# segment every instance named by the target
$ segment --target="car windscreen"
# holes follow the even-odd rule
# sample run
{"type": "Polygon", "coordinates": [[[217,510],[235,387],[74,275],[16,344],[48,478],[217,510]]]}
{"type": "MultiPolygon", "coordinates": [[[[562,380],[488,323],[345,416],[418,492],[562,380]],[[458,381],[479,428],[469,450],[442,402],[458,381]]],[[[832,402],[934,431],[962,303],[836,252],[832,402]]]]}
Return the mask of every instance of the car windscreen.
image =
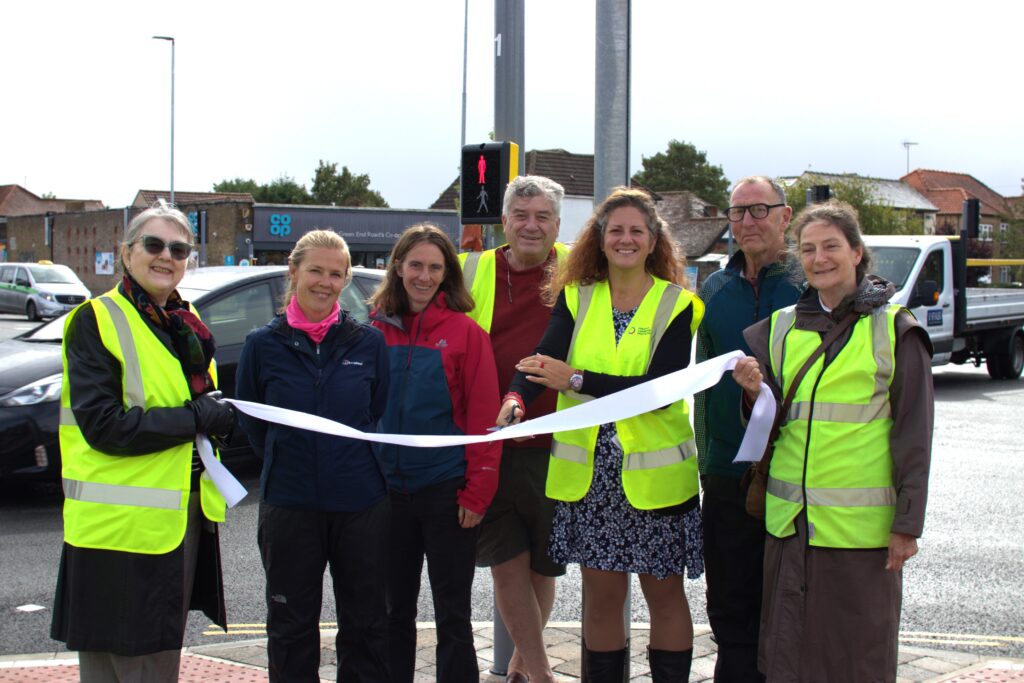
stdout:
{"type": "Polygon", "coordinates": [[[72,270],[66,266],[58,265],[51,266],[29,266],[32,275],[37,284],[51,283],[60,284],[80,284],[80,281],[72,270]]]}
{"type": "Polygon", "coordinates": [[[63,330],[66,319],[69,314],[65,314],[47,322],[24,334],[19,336],[19,340],[39,343],[52,342],[62,342],[63,330]]]}
{"type": "Polygon", "coordinates": [[[920,253],[920,249],[916,248],[879,246],[870,247],[871,257],[870,272],[892,282],[898,291],[903,288],[920,253]]]}

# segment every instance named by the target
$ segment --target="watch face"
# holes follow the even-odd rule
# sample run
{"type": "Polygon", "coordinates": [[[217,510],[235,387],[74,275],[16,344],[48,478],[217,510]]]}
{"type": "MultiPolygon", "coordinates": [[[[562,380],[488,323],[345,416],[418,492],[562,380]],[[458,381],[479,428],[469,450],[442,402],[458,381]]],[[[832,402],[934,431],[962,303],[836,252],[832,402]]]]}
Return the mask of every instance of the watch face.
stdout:
{"type": "Polygon", "coordinates": [[[570,388],[574,391],[579,391],[582,387],[583,380],[583,376],[578,373],[572,374],[569,380],[570,388]]]}

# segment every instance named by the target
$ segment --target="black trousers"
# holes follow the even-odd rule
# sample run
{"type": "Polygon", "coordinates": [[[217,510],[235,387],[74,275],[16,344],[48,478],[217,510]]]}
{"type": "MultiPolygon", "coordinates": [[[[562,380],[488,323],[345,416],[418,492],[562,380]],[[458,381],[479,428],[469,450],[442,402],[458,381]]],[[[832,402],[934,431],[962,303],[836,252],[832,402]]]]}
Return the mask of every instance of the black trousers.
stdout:
{"type": "Polygon", "coordinates": [[[718,648],[714,680],[718,683],[762,683],[765,679],[757,670],[758,639],[762,596],[765,533],[764,522],[748,515],[744,508],[746,492],[740,488],[738,478],[708,474],[703,476],[704,494],[702,505],[708,617],[718,648]]]}
{"type": "Polygon", "coordinates": [[[410,494],[392,491],[390,495],[392,509],[390,561],[388,575],[388,628],[392,683],[409,683],[413,681],[415,665],[417,608],[424,555],[433,601],[437,636],[436,655],[436,680],[442,683],[478,683],[479,677],[471,623],[471,591],[475,568],[475,552],[477,528],[464,529],[459,526],[457,492],[465,483],[460,477],[440,483],[410,494]]]}
{"type": "Polygon", "coordinates": [[[386,538],[389,518],[389,501],[385,498],[371,508],[355,513],[314,511],[260,504],[258,539],[267,582],[266,590],[269,673],[271,682],[314,683],[319,682],[320,650],[319,618],[321,614],[324,570],[329,565],[333,581],[339,630],[336,639],[338,680],[383,683],[389,681],[386,645],[386,590],[383,578],[388,558],[386,538]]]}

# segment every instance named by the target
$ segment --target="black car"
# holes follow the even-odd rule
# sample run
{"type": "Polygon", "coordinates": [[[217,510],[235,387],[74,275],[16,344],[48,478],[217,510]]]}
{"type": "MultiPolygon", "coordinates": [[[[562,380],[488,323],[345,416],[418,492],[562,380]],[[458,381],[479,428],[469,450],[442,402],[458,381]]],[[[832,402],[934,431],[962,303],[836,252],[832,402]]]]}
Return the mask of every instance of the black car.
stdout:
{"type": "MultiPolygon", "coordinates": [[[[62,372],[61,343],[66,314],[18,336],[0,343],[0,480],[57,480],[60,476],[58,425],[62,372]]],[[[286,284],[287,266],[229,267],[199,267],[186,275],[177,289],[184,299],[193,303],[217,341],[218,386],[227,397],[234,396],[236,367],[246,335],[271,319],[279,306],[286,284]]],[[[358,319],[366,321],[368,312],[365,301],[383,278],[383,271],[354,267],[353,282],[343,291],[341,305],[358,319]]],[[[221,452],[227,459],[251,453],[244,436],[237,429],[232,444],[221,452]]]]}

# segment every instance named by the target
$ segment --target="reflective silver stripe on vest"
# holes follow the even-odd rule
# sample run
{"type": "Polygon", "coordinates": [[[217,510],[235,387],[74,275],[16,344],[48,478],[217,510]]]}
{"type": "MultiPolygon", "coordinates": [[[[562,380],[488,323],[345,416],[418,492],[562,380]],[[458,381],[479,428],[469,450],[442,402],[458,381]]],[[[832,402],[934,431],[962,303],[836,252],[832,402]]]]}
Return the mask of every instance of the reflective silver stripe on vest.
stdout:
{"type": "Polygon", "coordinates": [[[652,328],[649,358],[653,358],[655,351],[671,320],[671,316],[682,290],[678,285],[670,284],[664,290],[659,302],[654,318],[652,328]]]}
{"type": "Polygon", "coordinates": [[[110,297],[102,296],[98,298],[107,309],[115,329],[124,360],[124,401],[128,407],[146,407],[142,375],[137,352],[133,339],[129,322],[122,309],[110,297]]]}
{"type": "Polygon", "coordinates": [[[631,471],[661,468],[680,463],[695,456],[697,451],[694,440],[690,440],[674,447],[654,451],[631,453],[627,454],[623,469],[631,471]]]}
{"type": "Polygon", "coordinates": [[[471,292],[478,265],[482,252],[473,251],[468,253],[463,265],[463,277],[465,289],[471,292]]]}
{"type": "Polygon", "coordinates": [[[578,304],[574,322],[574,326],[570,342],[567,358],[571,357],[577,336],[581,328],[593,296],[593,285],[582,286],[577,288],[578,304]]]}
{"type": "Polygon", "coordinates": [[[70,407],[61,407],[59,415],[59,424],[63,426],[77,426],[77,424],[73,411],[70,407]]]}
{"type": "MultiPolygon", "coordinates": [[[[888,318],[885,306],[875,310],[870,317],[872,328],[872,343],[874,360],[876,365],[875,384],[871,400],[866,404],[817,403],[813,405],[813,418],[829,422],[866,424],[875,420],[891,418],[891,406],[889,398],[888,386],[894,363],[888,329],[888,318]]],[[[812,405],[806,401],[792,404],[787,419],[811,419],[812,405]]]]}
{"type": "MultiPolygon", "coordinates": [[[[823,507],[871,507],[895,505],[898,499],[894,487],[873,487],[869,488],[807,488],[807,504],[823,507]]],[[[803,492],[800,486],[769,477],[766,491],[777,498],[790,502],[802,505],[804,501],[803,492]]]]}
{"type": "Polygon", "coordinates": [[[185,509],[182,503],[185,494],[181,491],[156,488],[117,485],[75,480],[64,478],[63,483],[64,494],[67,499],[93,503],[124,505],[173,510],[185,509]]]}
{"type": "Polygon", "coordinates": [[[788,307],[778,312],[772,334],[770,354],[773,365],[772,371],[776,372],[779,386],[785,387],[783,372],[783,368],[785,341],[786,336],[794,324],[796,316],[795,307],[788,307]]]}
{"type": "Polygon", "coordinates": [[[552,449],[552,456],[559,459],[585,465],[588,463],[588,453],[587,449],[571,444],[565,443],[553,438],[552,449]]]}

